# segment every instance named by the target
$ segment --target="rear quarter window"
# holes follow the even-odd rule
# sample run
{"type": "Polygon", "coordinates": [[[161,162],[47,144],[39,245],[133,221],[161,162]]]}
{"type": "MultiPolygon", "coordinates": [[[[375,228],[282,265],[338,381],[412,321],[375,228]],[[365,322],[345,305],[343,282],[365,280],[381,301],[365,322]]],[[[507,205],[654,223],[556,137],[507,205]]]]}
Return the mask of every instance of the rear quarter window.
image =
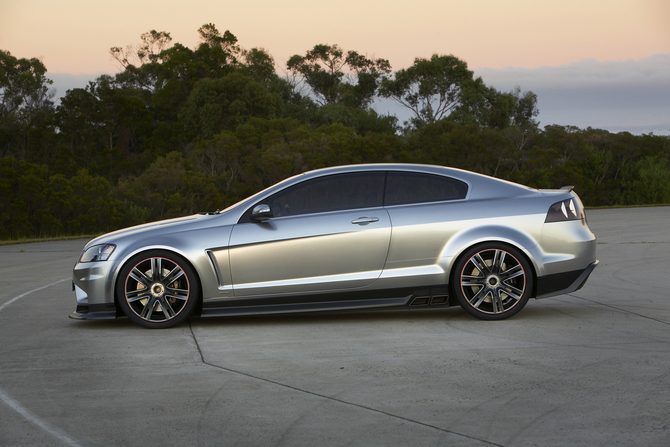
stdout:
{"type": "Polygon", "coordinates": [[[463,199],[467,196],[468,187],[466,183],[452,178],[437,175],[417,173],[395,172],[388,172],[385,195],[384,206],[455,200],[463,199]]]}

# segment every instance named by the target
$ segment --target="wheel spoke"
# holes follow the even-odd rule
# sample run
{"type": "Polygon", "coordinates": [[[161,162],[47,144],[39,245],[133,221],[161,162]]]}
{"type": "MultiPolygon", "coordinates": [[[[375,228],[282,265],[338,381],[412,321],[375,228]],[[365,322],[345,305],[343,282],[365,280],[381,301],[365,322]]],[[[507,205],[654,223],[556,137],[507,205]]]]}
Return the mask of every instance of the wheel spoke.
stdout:
{"type": "Polygon", "coordinates": [[[146,297],[147,293],[146,289],[143,289],[139,290],[134,290],[128,291],[125,293],[127,302],[129,303],[142,299],[146,297]]]}
{"type": "Polygon", "coordinates": [[[176,267],[163,279],[164,284],[171,284],[173,283],[182,276],[184,275],[184,274],[183,270],[178,266],[174,266],[176,267]]]}
{"type": "Polygon", "coordinates": [[[491,297],[492,305],[493,309],[493,313],[499,313],[504,311],[504,307],[501,296],[500,295],[500,289],[497,288],[492,290],[491,297]]]}
{"type": "Polygon", "coordinates": [[[513,267],[506,270],[500,275],[503,281],[505,281],[524,275],[525,273],[521,265],[517,265],[513,267]]]}
{"type": "Polygon", "coordinates": [[[507,286],[504,290],[506,294],[518,301],[523,293],[524,292],[520,290],[510,286],[507,286]]]}
{"type": "Polygon", "coordinates": [[[164,314],[167,320],[168,319],[173,318],[176,314],[170,304],[165,297],[162,297],[157,300],[159,301],[164,314]]]}
{"type": "Polygon", "coordinates": [[[174,288],[166,286],[166,290],[174,294],[178,294],[183,296],[187,296],[189,294],[189,290],[188,289],[184,289],[174,288]]]}
{"type": "Polygon", "coordinates": [[[499,274],[502,270],[502,268],[504,261],[505,254],[499,250],[495,250],[494,253],[494,257],[491,263],[491,271],[494,273],[499,274]]]}
{"type": "Polygon", "coordinates": [[[489,289],[485,287],[482,287],[469,301],[475,308],[479,308],[482,303],[483,303],[490,293],[489,289]],[[477,302],[473,304],[472,304],[475,300],[477,302]]]}
{"type": "Polygon", "coordinates": [[[478,252],[471,260],[482,274],[485,274],[485,272],[491,272],[491,269],[484,260],[478,252]]]}
{"type": "Polygon", "coordinates": [[[151,258],[151,264],[152,280],[153,282],[157,282],[161,280],[162,276],[162,262],[161,258],[151,258]]]}
{"type": "Polygon", "coordinates": [[[470,275],[464,274],[460,276],[462,277],[460,278],[468,280],[473,280],[484,279],[484,276],[482,275],[470,275]]]}
{"type": "Polygon", "coordinates": [[[152,279],[147,276],[144,272],[142,272],[136,268],[135,266],[129,275],[132,278],[136,281],[141,284],[146,288],[152,281],[152,279]]]}
{"type": "Polygon", "coordinates": [[[149,297],[147,302],[142,311],[140,316],[146,320],[150,320],[157,303],[156,299],[152,297],[149,297]]]}
{"type": "Polygon", "coordinates": [[[465,281],[461,281],[461,285],[464,287],[482,287],[485,285],[485,281],[482,279],[474,279],[476,280],[465,281]]]}
{"type": "Polygon", "coordinates": [[[169,294],[167,294],[166,293],[165,298],[173,298],[182,301],[187,301],[188,299],[188,295],[169,294]]]}

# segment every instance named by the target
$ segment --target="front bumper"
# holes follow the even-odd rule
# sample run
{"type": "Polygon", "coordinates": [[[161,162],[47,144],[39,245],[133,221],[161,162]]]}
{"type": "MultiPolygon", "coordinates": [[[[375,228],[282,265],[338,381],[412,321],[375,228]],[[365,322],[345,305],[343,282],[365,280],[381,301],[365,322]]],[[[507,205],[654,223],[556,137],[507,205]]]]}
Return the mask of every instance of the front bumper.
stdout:
{"type": "Polygon", "coordinates": [[[113,262],[109,261],[103,261],[103,262],[77,263],[73,270],[73,276],[72,289],[76,299],[77,309],[69,315],[70,318],[80,320],[92,320],[113,319],[119,316],[123,315],[117,307],[114,301],[114,296],[113,277],[112,273],[115,266],[113,262]]]}
{"type": "Polygon", "coordinates": [[[77,320],[101,320],[114,319],[121,316],[113,303],[109,304],[95,304],[91,305],[83,304],[78,304],[75,311],[70,314],[69,318],[77,320]]]}

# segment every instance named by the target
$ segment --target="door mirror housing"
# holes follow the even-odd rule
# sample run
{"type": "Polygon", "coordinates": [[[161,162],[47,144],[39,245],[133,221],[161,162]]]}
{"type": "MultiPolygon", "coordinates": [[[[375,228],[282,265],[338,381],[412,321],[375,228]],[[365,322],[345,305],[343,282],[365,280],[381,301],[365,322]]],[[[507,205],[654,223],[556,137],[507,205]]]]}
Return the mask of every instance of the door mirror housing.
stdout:
{"type": "Polygon", "coordinates": [[[254,222],[262,222],[273,217],[273,213],[269,205],[265,204],[259,204],[253,208],[252,213],[249,219],[254,222]]]}

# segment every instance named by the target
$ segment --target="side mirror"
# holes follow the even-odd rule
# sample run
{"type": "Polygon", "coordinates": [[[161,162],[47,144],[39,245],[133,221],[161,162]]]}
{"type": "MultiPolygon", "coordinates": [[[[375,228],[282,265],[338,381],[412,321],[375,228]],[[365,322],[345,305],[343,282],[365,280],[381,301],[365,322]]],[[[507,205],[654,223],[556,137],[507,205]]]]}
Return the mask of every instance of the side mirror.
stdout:
{"type": "Polygon", "coordinates": [[[261,222],[273,217],[272,211],[269,205],[265,204],[261,204],[253,207],[252,213],[250,217],[251,221],[257,222],[261,222]]]}

